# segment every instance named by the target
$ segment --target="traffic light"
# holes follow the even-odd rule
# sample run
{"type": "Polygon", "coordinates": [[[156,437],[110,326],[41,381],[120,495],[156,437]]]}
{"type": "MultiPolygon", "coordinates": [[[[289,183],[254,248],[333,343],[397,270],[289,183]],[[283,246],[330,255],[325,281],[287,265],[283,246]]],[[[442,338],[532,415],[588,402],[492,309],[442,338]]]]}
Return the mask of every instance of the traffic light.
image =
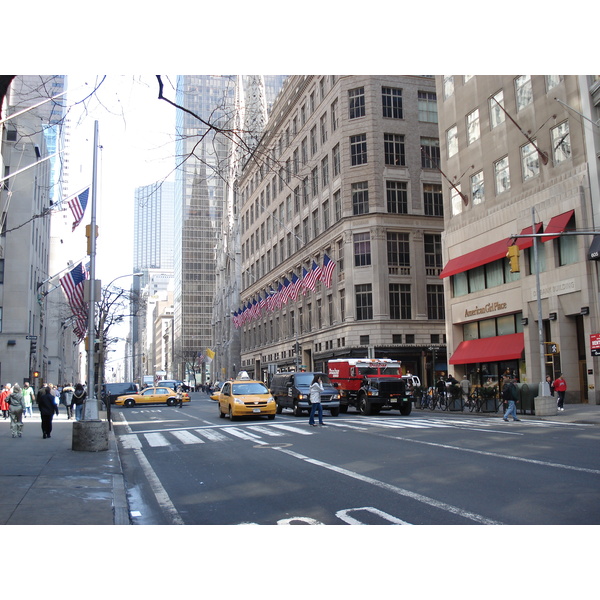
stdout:
{"type": "Polygon", "coordinates": [[[509,258],[510,268],[510,273],[516,273],[520,272],[519,259],[519,255],[520,251],[518,246],[516,244],[509,246],[506,256],[509,258]]]}
{"type": "Polygon", "coordinates": [[[38,378],[40,374],[39,371],[34,371],[33,373],[33,377],[36,378],[38,378]]]}

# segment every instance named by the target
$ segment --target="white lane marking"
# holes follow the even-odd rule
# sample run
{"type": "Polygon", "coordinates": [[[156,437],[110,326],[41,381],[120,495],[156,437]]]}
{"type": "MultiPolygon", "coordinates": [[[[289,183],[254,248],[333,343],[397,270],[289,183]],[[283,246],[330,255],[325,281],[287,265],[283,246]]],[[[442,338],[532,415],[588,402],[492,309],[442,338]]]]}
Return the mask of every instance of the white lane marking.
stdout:
{"type": "Polygon", "coordinates": [[[204,443],[204,441],[189,431],[183,430],[185,431],[174,431],[170,433],[178,439],[185,444],[193,444],[204,443]]]}
{"type": "MultiPolygon", "coordinates": [[[[157,501],[170,523],[174,525],[183,525],[185,524],[153,469],[144,454],[142,449],[133,449],[136,457],[148,481],[157,501]]],[[[121,417],[128,433],[132,433],[131,427],[122,413],[121,417]]]]}
{"type": "Polygon", "coordinates": [[[148,442],[150,446],[155,447],[161,447],[170,445],[169,441],[167,440],[165,436],[160,433],[147,433],[149,434],[144,434],[144,436],[148,442]]]}
{"type": "Polygon", "coordinates": [[[500,525],[502,523],[477,514],[411,491],[375,479],[337,466],[314,459],[285,448],[277,447],[272,447],[273,450],[284,453],[313,465],[333,471],[340,474],[383,489],[401,496],[407,497],[416,501],[459,516],[468,520],[484,524],[495,525],[500,525]]]}
{"type": "Polygon", "coordinates": [[[331,420],[327,420],[326,426],[327,425],[328,426],[341,427],[354,430],[367,431],[368,429],[367,427],[363,427],[349,424],[344,422],[334,422],[331,420]]]}
{"type": "Polygon", "coordinates": [[[453,446],[451,445],[425,441],[421,440],[415,440],[408,438],[397,437],[382,435],[382,437],[386,437],[390,439],[401,440],[401,441],[437,447],[486,456],[521,462],[543,466],[593,474],[600,475],[600,470],[574,466],[534,459],[530,459],[521,457],[486,451],[453,446]]]}

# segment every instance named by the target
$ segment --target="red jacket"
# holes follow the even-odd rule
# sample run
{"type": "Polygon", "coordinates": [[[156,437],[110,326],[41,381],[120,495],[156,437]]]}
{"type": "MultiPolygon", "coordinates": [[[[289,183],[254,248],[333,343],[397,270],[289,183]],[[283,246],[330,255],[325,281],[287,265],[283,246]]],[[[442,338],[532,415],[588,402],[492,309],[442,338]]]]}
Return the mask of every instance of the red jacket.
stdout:
{"type": "Polygon", "coordinates": [[[555,391],[566,391],[567,389],[567,385],[565,380],[560,378],[559,378],[555,380],[553,384],[555,391]]]}

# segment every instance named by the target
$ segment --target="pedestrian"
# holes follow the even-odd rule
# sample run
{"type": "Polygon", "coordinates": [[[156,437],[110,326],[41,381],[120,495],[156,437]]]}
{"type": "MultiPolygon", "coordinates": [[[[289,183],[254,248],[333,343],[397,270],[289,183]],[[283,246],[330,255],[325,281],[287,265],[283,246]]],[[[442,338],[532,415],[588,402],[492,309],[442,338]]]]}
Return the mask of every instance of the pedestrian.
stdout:
{"type": "Polygon", "coordinates": [[[22,436],[23,421],[22,423],[24,408],[25,410],[25,404],[20,386],[15,382],[11,394],[7,397],[7,402],[9,406],[9,410],[12,436],[14,438],[22,436]]]}
{"type": "Polygon", "coordinates": [[[178,405],[178,406],[181,410],[182,407],[183,399],[183,388],[182,384],[177,385],[176,393],[176,397],[178,405]]]}
{"type": "Polygon", "coordinates": [[[22,391],[22,393],[25,404],[24,418],[31,417],[33,416],[32,409],[34,397],[34,389],[30,386],[29,382],[25,382],[22,391]]]}
{"type": "Polygon", "coordinates": [[[516,411],[516,387],[513,381],[507,376],[505,376],[502,391],[502,396],[504,403],[509,405],[508,406],[503,417],[503,420],[508,422],[508,417],[511,415],[514,421],[521,421],[517,418],[516,411]]]}
{"type": "Polygon", "coordinates": [[[74,389],[71,383],[67,383],[61,390],[60,399],[60,404],[64,404],[67,414],[67,419],[71,420],[73,416],[71,405],[72,398],[74,391],[74,389]]]}
{"type": "Polygon", "coordinates": [[[11,384],[5,384],[4,388],[0,394],[0,409],[2,412],[3,419],[8,419],[9,415],[9,407],[7,399],[11,392],[11,388],[12,388],[11,384]]]}
{"type": "Polygon", "coordinates": [[[567,389],[567,385],[562,373],[560,373],[557,379],[553,383],[554,389],[557,393],[558,397],[557,403],[557,407],[558,411],[564,411],[564,404],[565,394],[567,389]]]}
{"type": "Polygon", "coordinates": [[[444,397],[446,393],[446,384],[442,376],[441,375],[436,385],[436,390],[438,394],[438,397],[444,397]]]}
{"type": "Polygon", "coordinates": [[[554,396],[554,383],[551,376],[547,374],[546,379],[546,383],[548,384],[551,397],[552,396],[554,396]]]}
{"type": "Polygon", "coordinates": [[[51,388],[48,386],[43,389],[41,395],[38,395],[38,405],[41,417],[41,426],[43,434],[43,439],[50,438],[52,430],[52,423],[55,413],[56,405],[54,400],[55,396],[51,392],[51,388]]]}
{"type": "Polygon", "coordinates": [[[324,390],[320,375],[315,375],[312,383],[310,387],[310,396],[311,410],[309,418],[309,425],[316,426],[314,420],[315,414],[318,410],[319,425],[323,425],[323,414],[321,402],[321,394],[324,390]]]}
{"type": "Polygon", "coordinates": [[[462,392],[463,401],[466,405],[468,403],[471,390],[471,383],[467,377],[466,373],[460,383],[461,390],[462,392]]]}
{"type": "Polygon", "coordinates": [[[50,384],[50,392],[53,396],[54,397],[55,409],[55,415],[57,416],[59,415],[59,411],[60,395],[56,385],[52,384],[50,384]]]}
{"type": "Polygon", "coordinates": [[[82,418],[82,414],[84,402],[86,398],[86,393],[84,388],[82,384],[78,383],[75,387],[71,401],[71,412],[75,405],[75,420],[80,421],[82,418]]]}

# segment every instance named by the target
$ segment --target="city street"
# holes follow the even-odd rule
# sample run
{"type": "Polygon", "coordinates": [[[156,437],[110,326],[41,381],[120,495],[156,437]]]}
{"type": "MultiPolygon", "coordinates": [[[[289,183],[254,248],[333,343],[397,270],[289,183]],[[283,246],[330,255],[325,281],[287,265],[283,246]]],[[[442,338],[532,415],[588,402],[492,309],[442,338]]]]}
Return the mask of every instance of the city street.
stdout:
{"type": "Polygon", "coordinates": [[[544,421],[525,416],[520,422],[503,422],[499,414],[440,413],[414,409],[410,417],[401,417],[397,411],[368,417],[352,412],[335,417],[324,414],[324,427],[309,427],[307,416],[295,417],[287,410],[272,421],[261,419],[231,421],[219,418],[217,405],[203,393],[193,393],[191,403],[182,409],[163,406],[113,409],[114,429],[118,441],[133,524],[263,524],[400,524],[435,525],[502,524],[523,525],[600,524],[600,457],[597,451],[600,434],[598,426],[544,421]]]}

